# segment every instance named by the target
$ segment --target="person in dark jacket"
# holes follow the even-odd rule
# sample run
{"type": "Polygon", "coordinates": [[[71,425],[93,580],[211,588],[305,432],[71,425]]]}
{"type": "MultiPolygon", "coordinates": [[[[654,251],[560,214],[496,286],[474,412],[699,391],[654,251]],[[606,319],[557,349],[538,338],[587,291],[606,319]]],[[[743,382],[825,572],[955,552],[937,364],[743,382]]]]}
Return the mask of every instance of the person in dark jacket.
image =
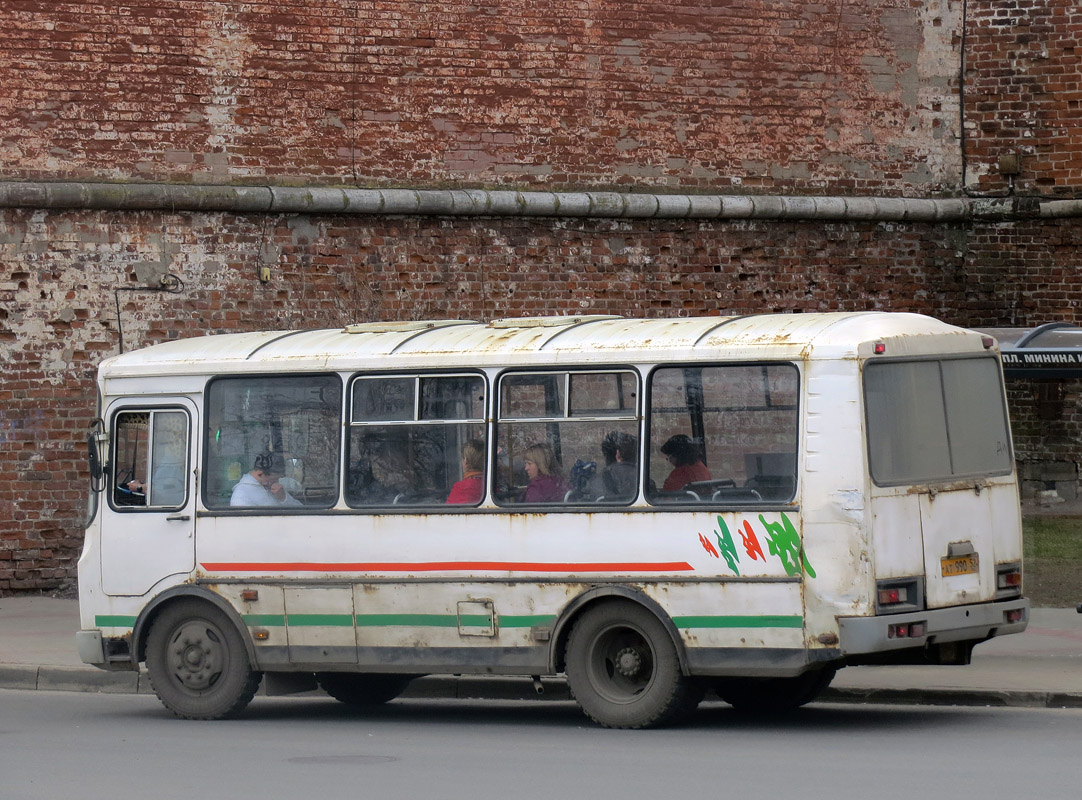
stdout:
{"type": "Polygon", "coordinates": [[[626,433],[611,430],[602,440],[601,447],[606,466],[602,473],[602,481],[605,499],[611,500],[632,498],[636,493],[638,486],[638,471],[637,467],[638,443],[636,437],[626,433]]]}

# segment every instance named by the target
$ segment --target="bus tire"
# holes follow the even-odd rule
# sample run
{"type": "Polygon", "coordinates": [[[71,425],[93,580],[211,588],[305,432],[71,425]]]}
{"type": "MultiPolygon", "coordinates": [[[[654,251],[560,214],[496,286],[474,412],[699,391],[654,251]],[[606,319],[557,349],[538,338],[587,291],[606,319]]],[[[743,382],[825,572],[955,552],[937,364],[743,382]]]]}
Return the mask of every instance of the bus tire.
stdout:
{"type": "Polygon", "coordinates": [[[836,673],[836,669],[831,667],[806,672],[796,677],[784,678],[724,678],[715,680],[714,687],[719,697],[735,709],[742,712],[778,713],[793,710],[813,701],[829,686],[836,673]]]}
{"type": "Polygon", "coordinates": [[[179,717],[189,719],[220,719],[234,716],[244,709],[254,696],[263,674],[252,670],[243,639],[230,619],[219,609],[205,602],[185,598],[164,608],[153,622],[147,638],[146,665],[152,687],[162,704],[179,717]]]}
{"type": "Polygon", "coordinates": [[[329,696],[345,704],[358,707],[367,707],[379,705],[391,701],[400,695],[415,676],[411,675],[364,673],[335,673],[319,673],[315,676],[320,686],[329,696]]]}
{"type": "Polygon", "coordinates": [[[675,646],[666,628],[654,614],[640,605],[627,601],[614,601],[588,608],[574,625],[566,646],[566,674],[571,693],[586,715],[602,726],[613,728],[647,728],[671,723],[691,712],[702,698],[701,684],[683,675],[675,646]]]}

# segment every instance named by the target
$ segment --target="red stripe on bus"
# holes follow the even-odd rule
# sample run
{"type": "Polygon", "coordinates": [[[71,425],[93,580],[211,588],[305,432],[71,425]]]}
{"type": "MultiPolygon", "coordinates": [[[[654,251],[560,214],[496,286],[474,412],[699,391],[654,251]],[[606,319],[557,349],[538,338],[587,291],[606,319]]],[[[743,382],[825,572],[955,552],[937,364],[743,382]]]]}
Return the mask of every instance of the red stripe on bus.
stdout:
{"type": "Polygon", "coordinates": [[[279,563],[212,562],[200,564],[204,569],[213,572],[425,572],[452,571],[574,572],[603,572],[608,573],[694,571],[693,567],[686,562],[642,563],[543,563],[521,562],[480,562],[356,563],[283,562],[279,563]]]}

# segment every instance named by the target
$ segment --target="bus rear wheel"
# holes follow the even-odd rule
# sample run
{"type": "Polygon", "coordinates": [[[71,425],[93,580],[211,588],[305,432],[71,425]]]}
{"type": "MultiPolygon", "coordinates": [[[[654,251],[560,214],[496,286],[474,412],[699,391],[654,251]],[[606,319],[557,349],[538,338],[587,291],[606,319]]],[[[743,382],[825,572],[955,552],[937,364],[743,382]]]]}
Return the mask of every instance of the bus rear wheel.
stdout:
{"type": "Polygon", "coordinates": [[[244,643],[237,629],[223,612],[210,604],[195,600],[182,600],[166,607],[153,622],[147,639],[146,662],[149,678],[159,700],[177,716],[190,719],[220,719],[234,716],[244,709],[254,696],[263,674],[252,670],[244,643]]]}
{"type": "Polygon", "coordinates": [[[740,712],[781,712],[793,710],[813,701],[829,686],[837,671],[833,667],[806,672],[796,677],[784,678],[722,678],[714,681],[714,688],[719,697],[740,712]]]}
{"type": "Polygon", "coordinates": [[[691,712],[702,698],[702,691],[699,683],[682,674],[676,649],[665,627],[655,615],[643,607],[631,602],[620,601],[604,603],[586,610],[571,631],[566,648],[566,674],[571,693],[586,715],[602,726],[613,728],[645,728],[671,723],[691,712]]]}
{"type": "Polygon", "coordinates": [[[316,677],[321,688],[331,697],[348,705],[360,707],[380,705],[396,698],[403,692],[414,677],[413,675],[354,673],[318,673],[316,677]]]}

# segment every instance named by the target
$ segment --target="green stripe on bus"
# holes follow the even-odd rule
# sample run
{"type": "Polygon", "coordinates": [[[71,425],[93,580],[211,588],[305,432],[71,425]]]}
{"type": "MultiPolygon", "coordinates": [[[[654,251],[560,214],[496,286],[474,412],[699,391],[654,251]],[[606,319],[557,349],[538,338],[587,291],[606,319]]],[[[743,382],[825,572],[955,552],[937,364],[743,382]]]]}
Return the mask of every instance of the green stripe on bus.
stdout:
{"type": "Polygon", "coordinates": [[[803,628],[803,618],[798,615],[789,616],[785,615],[763,615],[761,616],[690,616],[674,617],[673,622],[677,628],[803,628]]]}
{"type": "Polygon", "coordinates": [[[502,615],[498,617],[500,628],[526,628],[554,623],[556,619],[555,615],[502,615]]]}
{"type": "Polygon", "coordinates": [[[241,616],[246,625],[252,626],[269,627],[284,627],[286,623],[285,615],[277,614],[246,614],[241,616]]]}
{"type": "MultiPolygon", "coordinates": [[[[288,618],[288,625],[311,627],[323,626],[332,627],[348,627],[355,624],[360,627],[413,626],[436,627],[489,627],[493,625],[492,617],[487,615],[465,615],[460,618],[453,615],[421,614],[385,614],[357,615],[355,619],[351,615],[333,614],[317,614],[303,615],[291,614],[288,618]]],[[[526,628],[554,623],[556,619],[555,615],[511,615],[497,617],[500,628],[526,628]]],[[[246,614],[241,617],[247,626],[282,627],[287,625],[287,615],[275,614],[246,614]]]]}
{"type": "Polygon", "coordinates": [[[493,619],[491,615],[463,615],[459,617],[459,625],[463,627],[482,627],[487,628],[493,626],[493,619]]]}
{"type": "Polygon", "coordinates": [[[138,618],[134,616],[114,615],[95,615],[95,624],[101,628],[133,628],[138,618]]]}
{"type": "MultiPolygon", "coordinates": [[[[489,615],[465,615],[460,618],[454,615],[428,614],[372,614],[352,616],[348,614],[290,614],[288,625],[300,627],[349,627],[355,624],[359,627],[409,626],[430,627],[490,627],[493,623],[489,615]]],[[[803,628],[802,616],[765,615],[761,616],[674,616],[673,621],[677,628],[803,628]]],[[[520,628],[551,624],[557,618],[553,615],[509,615],[497,617],[501,628],[520,628]]],[[[286,616],[279,614],[246,614],[241,617],[247,626],[282,627],[287,625],[286,616]]],[[[115,615],[96,615],[95,624],[103,628],[133,628],[137,618],[133,616],[115,615]]]]}
{"type": "Polygon", "coordinates": [[[287,625],[293,627],[353,627],[354,623],[352,614],[300,614],[288,613],[287,618],[287,625]]]}
{"type": "MultiPolygon", "coordinates": [[[[356,616],[356,626],[361,627],[404,626],[437,627],[459,627],[458,617],[454,615],[428,614],[370,614],[356,616]]],[[[491,623],[485,622],[486,626],[491,623]]]]}

